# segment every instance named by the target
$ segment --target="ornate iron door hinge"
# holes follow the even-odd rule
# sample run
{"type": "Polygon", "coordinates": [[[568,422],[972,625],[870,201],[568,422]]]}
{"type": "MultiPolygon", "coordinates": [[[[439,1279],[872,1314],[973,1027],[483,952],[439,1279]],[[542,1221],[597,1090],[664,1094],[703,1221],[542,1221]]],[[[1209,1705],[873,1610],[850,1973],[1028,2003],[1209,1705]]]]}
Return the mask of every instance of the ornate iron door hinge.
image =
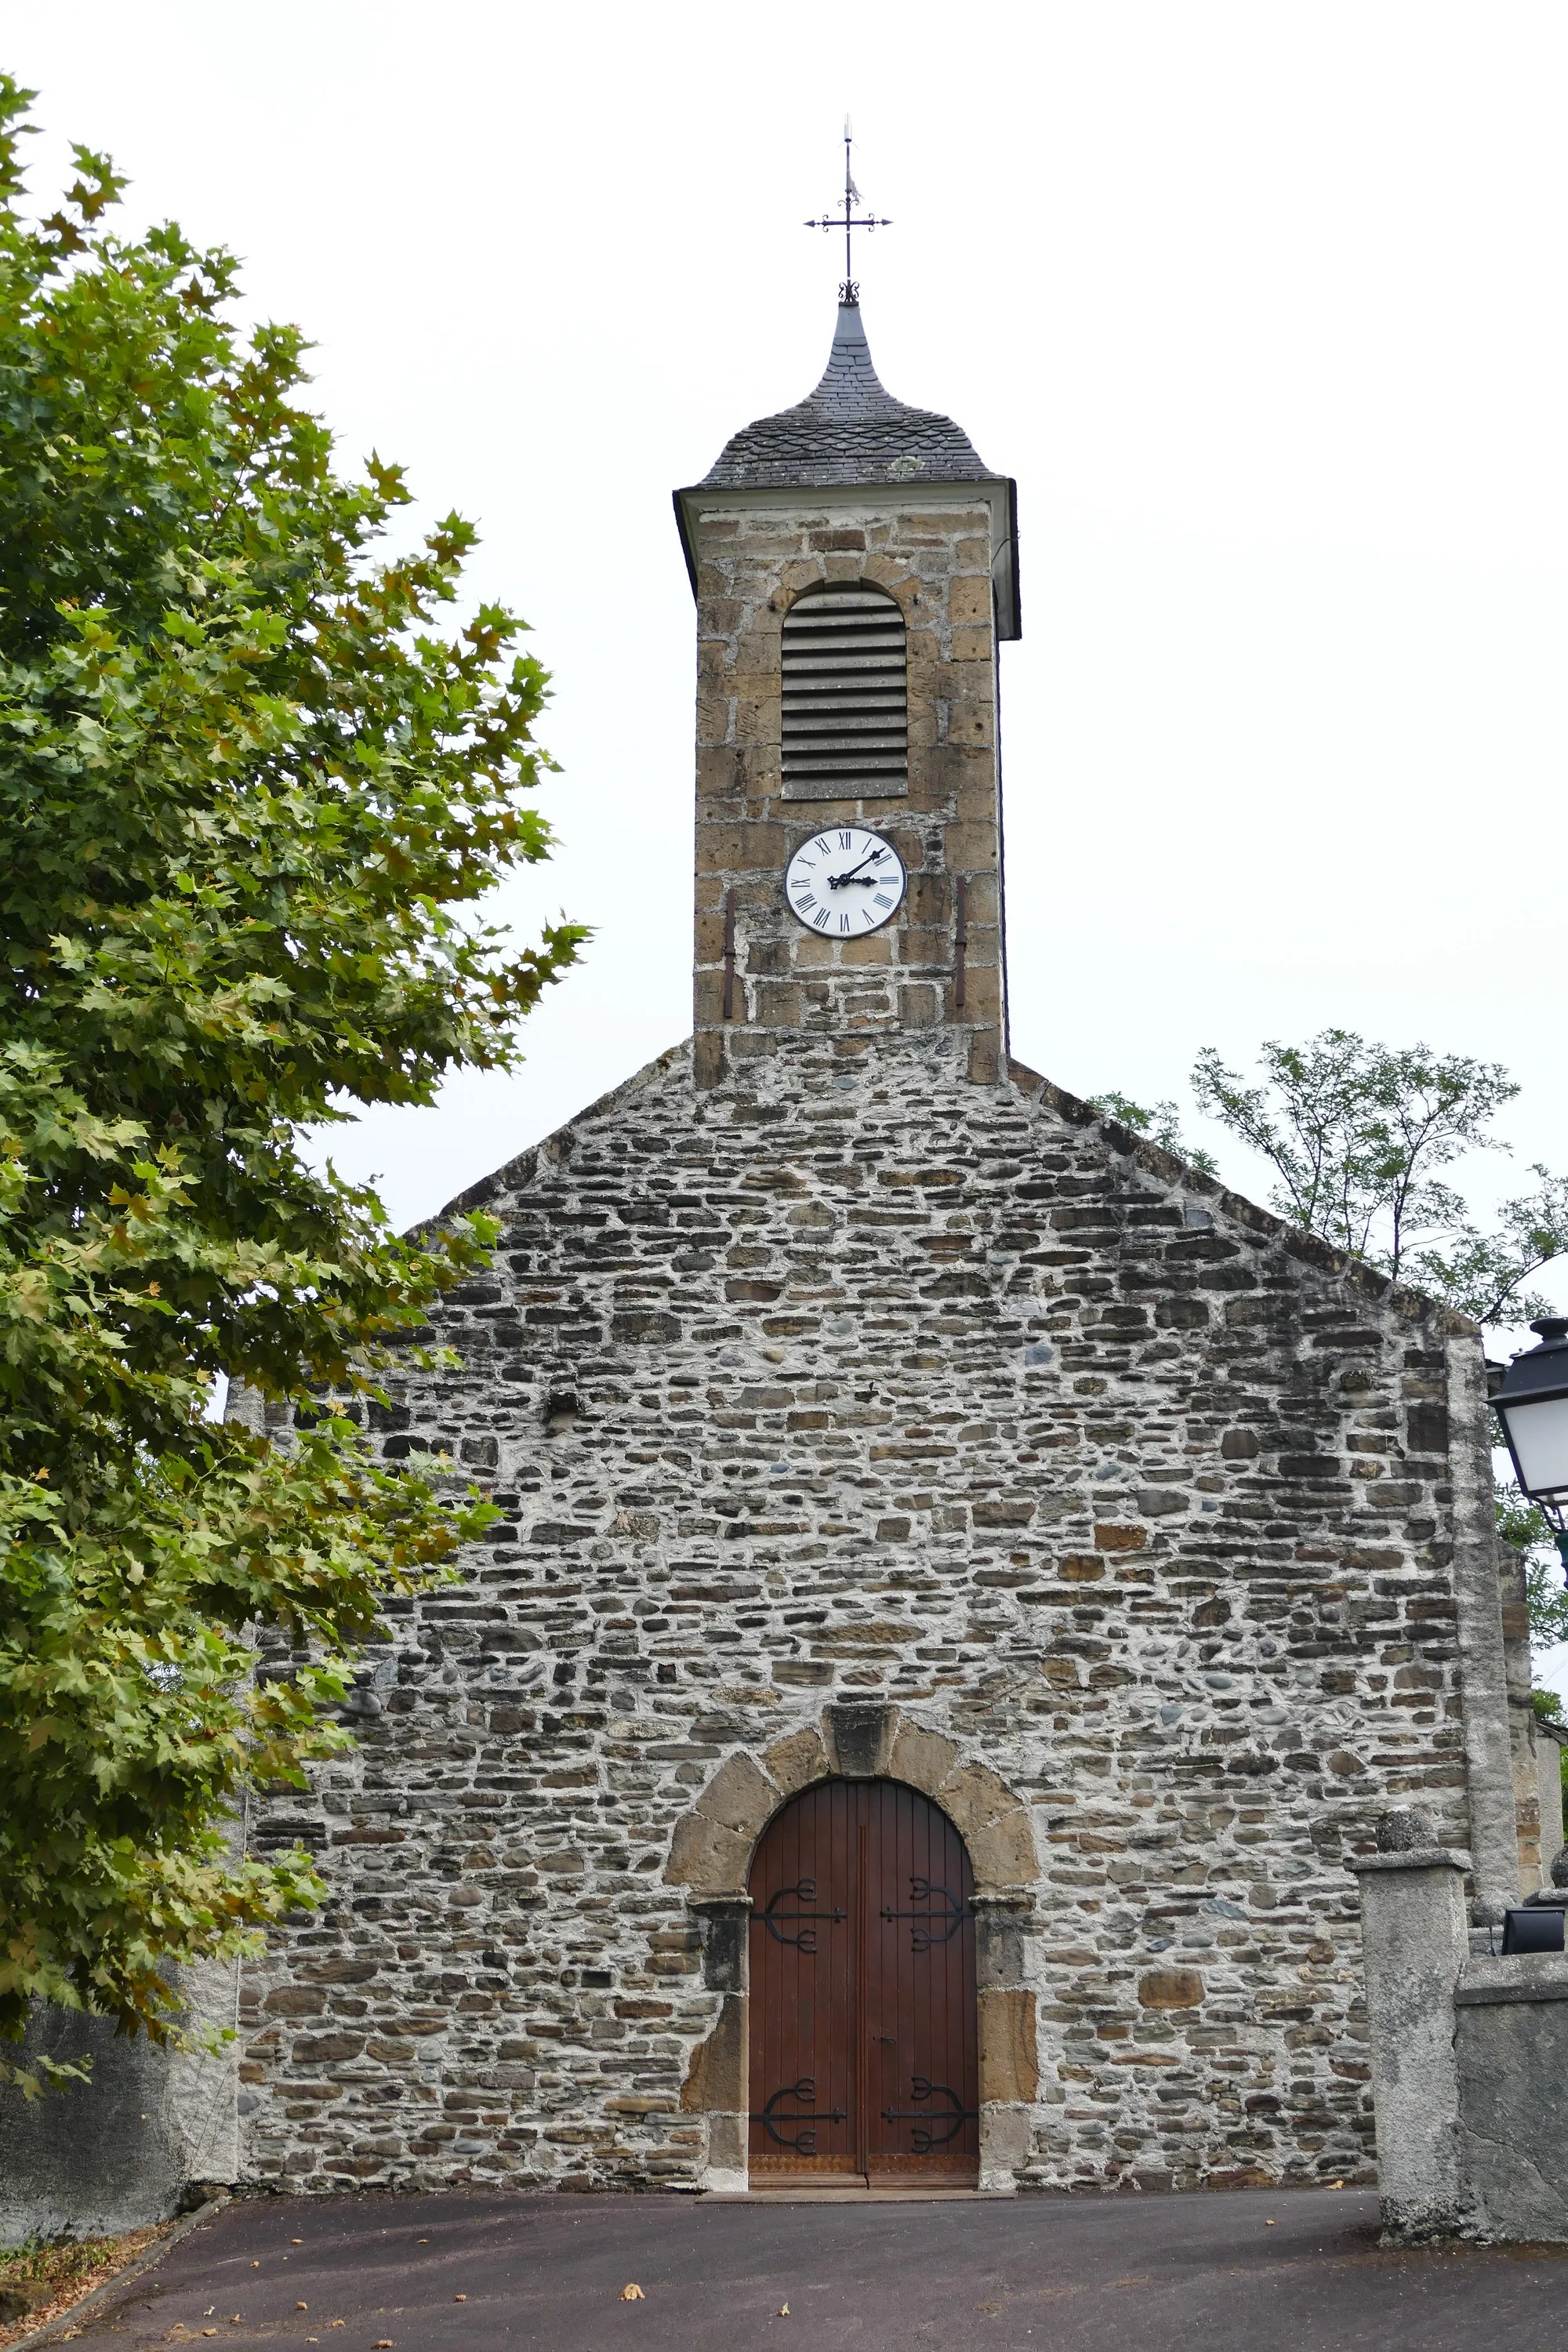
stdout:
{"type": "Polygon", "coordinates": [[[779,1888],[770,1898],[759,1920],[776,1941],[813,1957],[817,1950],[816,1926],[802,1926],[800,1933],[793,1935],[783,1933],[784,1927],[804,1922],[824,1921],[835,1924],[842,1923],[848,1916],[842,1908],[827,1911],[799,1909],[777,1912],[776,1906],[792,1896],[804,1905],[816,1902],[816,1882],[814,1877],[803,1877],[796,1883],[779,1888]]]}
{"type": "Polygon", "coordinates": [[[933,2084],[921,2075],[911,2077],[911,2095],[917,2102],[940,2098],[951,2103],[946,2110],[881,2110],[882,2117],[889,2122],[910,2119],[915,2127],[911,2135],[912,2152],[920,2156],[950,2143],[976,2111],[966,2110],[959,2095],[948,2086],[933,2084]],[[934,2127],[940,2123],[948,2126],[940,2132],[934,2127]]]}
{"type": "Polygon", "coordinates": [[[805,2103],[816,2096],[814,2077],[802,2077],[795,2083],[774,2091],[766,2101],[763,2111],[751,2115],[748,2119],[761,2124],[777,2145],[806,2156],[816,2154],[816,2135],[814,2127],[797,2131],[793,2138],[779,2128],[779,2124],[813,2126],[820,2121],[840,2124],[847,2120],[847,2111],[837,2107],[830,2111],[805,2112],[779,2116],[775,2122],[775,2112],[783,2101],[793,2099],[805,2103]]]}
{"type": "Polygon", "coordinates": [[[918,1904],[938,1898],[941,1906],[904,1911],[884,1906],[880,1915],[884,1922],[906,1918],[912,1921],[942,1922],[941,1927],[914,1927],[911,1930],[911,1949],[918,1953],[949,1940],[965,1920],[973,1916],[966,1904],[954,1896],[945,1887],[934,1887],[923,1877],[910,1878],[911,1900],[918,1904]]]}

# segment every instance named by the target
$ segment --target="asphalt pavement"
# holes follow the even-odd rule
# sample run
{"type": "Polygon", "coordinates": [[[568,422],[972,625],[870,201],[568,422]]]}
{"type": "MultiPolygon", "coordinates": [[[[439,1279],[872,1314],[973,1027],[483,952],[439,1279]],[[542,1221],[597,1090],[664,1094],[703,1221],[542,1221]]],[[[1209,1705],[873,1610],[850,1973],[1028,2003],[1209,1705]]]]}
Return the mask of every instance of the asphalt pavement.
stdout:
{"type": "Polygon", "coordinates": [[[1364,2191],[1039,2196],[967,2201],[715,2202],[682,2196],[466,2195],[238,2200],[214,2212],[146,2272],[73,2318],[81,2352],[133,2352],[161,2345],[288,2347],[288,2352],[751,2352],[752,2347],[855,2347],[855,2352],[1341,2352],[1396,2346],[1420,2352],[1474,2352],[1478,2343],[1521,2343],[1554,2352],[1564,2337],[1568,2248],[1386,2251],[1378,2248],[1376,2199],[1364,2191]]]}

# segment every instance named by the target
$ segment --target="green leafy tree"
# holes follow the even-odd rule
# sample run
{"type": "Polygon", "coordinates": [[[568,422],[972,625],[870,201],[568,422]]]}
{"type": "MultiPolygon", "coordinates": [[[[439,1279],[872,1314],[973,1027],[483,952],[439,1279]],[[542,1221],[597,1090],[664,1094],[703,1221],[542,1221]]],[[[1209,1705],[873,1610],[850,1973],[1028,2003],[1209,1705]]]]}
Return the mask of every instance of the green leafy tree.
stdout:
{"type": "Polygon", "coordinates": [[[77,180],[47,220],[26,215],[18,158],[29,94],[0,79],[0,2036],[16,2042],[37,1998],[99,2011],[161,2037],[174,2025],[167,1964],[227,1955],[321,1889],[302,1851],[260,1862],[231,1853],[225,1829],[247,1783],[290,1780],[349,1741],[331,1712],[384,1598],[439,1572],[487,1512],[449,1481],[379,1468],[354,1423],[394,1350],[417,1345],[432,1298],[481,1260],[493,1229],[477,1218],[422,1244],[392,1236],[374,1195],[311,1169],[302,1139],[354,1103],[429,1104],[447,1070],[510,1065],[519,1019],[572,961],[584,932],[563,922],[520,951],[483,919],[479,901],[507,871],[548,854],[549,831],[526,797],[550,762],[531,740],[547,682],[504,609],[447,621],[474,531],[451,515],[405,560],[376,561],[373,544],[406,493],[398,469],[371,457],[363,479],[338,473],[327,428],[300,403],[306,344],[292,326],[240,334],[231,319],[237,263],[167,226],[125,239],[108,226],[122,183],[104,158],[75,150],[77,180]],[[286,1448],[212,1416],[221,1375],[288,1402],[299,1432],[286,1448]],[[281,1680],[253,1675],[255,1624],[285,1626],[312,1663],[281,1680]]]}
{"type": "Polygon", "coordinates": [[[1531,1646],[1541,1650],[1568,1642],[1568,1593],[1554,1534],[1540,1507],[1529,1500],[1511,1478],[1495,1480],[1495,1507],[1499,1538],[1522,1557],[1531,1646]]]}
{"type": "Polygon", "coordinates": [[[1199,1108],[1273,1166],[1277,1180],[1269,1202],[1280,1215],[1396,1279],[1411,1282],[1481,1323],[1526,1322],[1550,1311],[1544,1298],[1525,1287],[1531,1276],[1568,1247],[1568,1181],[1536,1165],[1537,1190],[1503,1204],[1491,1233],[1477,1230],[1463,1199],[1439,1172],[1469,1150],[1508,1149],[1486,1131],[1496,1112],[1520,1091],[1502,1066],[1465,1056],[1435,1055],[1425,1044],[1399,1051],[1331,1027],[1298,1047],[1269,1041],[1261,1049],[1262,1085],[1250,1086],[1211,1048],[1199,1055],[1191,1078],[1199,1108]]]}
{"type": "MultiPolygon", "coordinates": [[[[1541,1651],[1568,1642],[1568,1599],[1555,1535],[1541,1508],[1524,1496],[1513,1479],[1495,1481],[1496,1518],[1500,1538],[1522,1556],[1531,1651],[1541,1651]]],[[[1563,1699],[1557,1692],[1538,1686],[1531,1689],[1532,1707],[1538,1722],[1560,1724],[1563,1717],[1563,1699]]],[[[1568,1748],[1559,1748],[1559,1773],[1564,1790],[1568,1795],[1568,1748]]]]}

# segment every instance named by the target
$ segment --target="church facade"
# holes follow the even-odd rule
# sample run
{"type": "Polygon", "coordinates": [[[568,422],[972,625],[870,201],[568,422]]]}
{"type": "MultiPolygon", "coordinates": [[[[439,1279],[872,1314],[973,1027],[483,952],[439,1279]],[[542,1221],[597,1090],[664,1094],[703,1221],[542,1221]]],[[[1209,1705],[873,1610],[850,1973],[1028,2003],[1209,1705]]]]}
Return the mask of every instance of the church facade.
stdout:
{"type": "Polygon", "coordinates": [[[239,2099],[243,2176],[257,2187],[314,2192],[366,2185],[725,2189],[886,2182],[1005,2189],[1371,2179],[1372,2124],[1354,1873],[1381,1811],[1418,1801],[1471,1857],[1479,1916],[1536,1880],[1523,1627],[1501,1605],[1479,1335],[1156,1150],[1011,1058],[1007,1042],[996,667],[1020,624],[1015,495],[953,425],[884,392],[850,299],[816,393],[741,433],[676,509],[698,609],[694,1035],[451,1205],[500,1221],[495,1264],[434,1318],[461,1369],[395,1381],[370,1423],[387,1459],[446,1454],[502,1514],[458,1583],[394,1607],[353,1701],[359,1751],[262,1810],[252,1838],[312,1847],[331,1895],[245,1973],[239,2099]]]}

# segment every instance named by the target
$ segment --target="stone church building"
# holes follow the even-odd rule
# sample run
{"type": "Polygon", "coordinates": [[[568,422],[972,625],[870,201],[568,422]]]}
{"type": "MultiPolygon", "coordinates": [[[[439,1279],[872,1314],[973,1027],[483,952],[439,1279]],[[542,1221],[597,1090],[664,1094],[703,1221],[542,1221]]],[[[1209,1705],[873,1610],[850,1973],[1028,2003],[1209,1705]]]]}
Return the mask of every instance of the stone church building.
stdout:
{"type": "Polygon", "coordinates": [[[451,1204],[500,1219],[496,1261],[434,1318],[462,1369],[398,1381],[370,1419],[388,1460],[444,1453],[501,1511],[460,1582],[393,1609],[353,1703],[360,1750],[251,1822],[256,1843],[305,1840],[331,1882],[327,1907],[280,1933],[242,1985],[238,2169],[256,2187],[313,2192],[369,2184],[626,2189],[896,2184],[1003,2189],[1370,2180],[1372,2126],[1354,1873],[1383,1809],[1418,1801],[1472,1858],[1478,1916],[1537,1880],[1523,1627],[1500,1603],[1479,1335],[1150,1147],[1009,1055],[997,656],[1021,632],[1016,494],[952,422],[887,394],[849,299],[816,392],[740,432],[675,509],[697,604],[694,1034],[451,1204]]]}

